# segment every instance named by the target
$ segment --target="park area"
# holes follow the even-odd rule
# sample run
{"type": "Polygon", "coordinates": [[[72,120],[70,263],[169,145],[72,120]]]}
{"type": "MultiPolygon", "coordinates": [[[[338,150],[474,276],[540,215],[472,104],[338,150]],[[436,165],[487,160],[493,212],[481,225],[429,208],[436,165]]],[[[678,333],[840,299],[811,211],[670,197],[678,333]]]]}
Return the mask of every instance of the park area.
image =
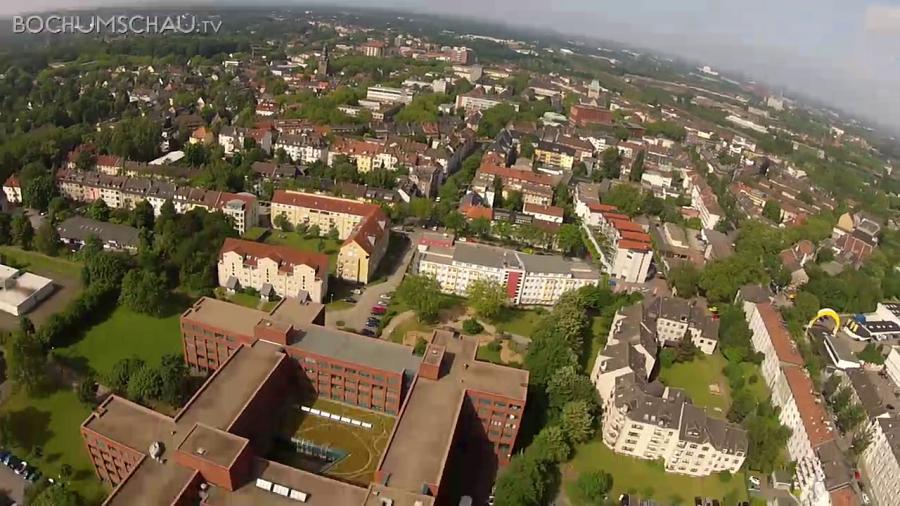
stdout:
{"type": "Polygon", "coordinates": [[[725,359],[718,353],[709,356],[699,353],[693,361],[672,364],[671,366],[661,368],[659,379],[667,386],[683,389],[691,399],[693,404],[707,409],[707,413],[718,418],[724,419],[730,406],[730,391],[727,380],[722,372],[726,364],[725,359]]]}
{"type": "MultiPolygon", "coordinates": [[[[319,410],[319,415],[306,412],[296,405],[289,407],[284,417],[284,435],[298,441],[308,442],[333,454],[342,454],[334,462],[328,463],[321,459],[300,453],[299,449],[295,450],[286,440],[276,452],[275,459],[288,465],[324,474],[342,480],[365,486],[372,481],[377,465],[386,446],[395,421],[393,417],[318,398],[315,402],[303,404],[314,410],[319,410]],[[322,412],[371,425],[370,428],[325,417],[322,412]]],[[[315,453],[308,444],[305,451],[315,453]]]]}

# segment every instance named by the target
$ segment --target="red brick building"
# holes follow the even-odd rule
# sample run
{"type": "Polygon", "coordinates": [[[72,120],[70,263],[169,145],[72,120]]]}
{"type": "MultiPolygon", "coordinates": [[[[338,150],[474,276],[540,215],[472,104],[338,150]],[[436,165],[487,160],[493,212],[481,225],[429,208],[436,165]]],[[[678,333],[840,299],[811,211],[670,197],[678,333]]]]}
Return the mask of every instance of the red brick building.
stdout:
{"type": "Polygon", "coordinates": [[[593,125],[600,126],[612,126],[614,123],[614,117],[612,111],[599,107],[580,104],[576,104],[571,107],[569,117],[570,123],[576,126],[589,126],[593,125]]]}
{"type": "Polygon", "coordinates": [[[468,468],[461,460],[460,446],[483,449],[478,465],[506,462],[511,457],[526,401],[528,372],[475,360],[478,341],[436,330],[423,358],[413,354],[411,347],[324,328],[324,305],[286,299],[268,313],[204,297],[181,315],[185,360],[195,369],[211,373],[206,382],[175,416],[166,416],[114,395],[106,399],[80,427],[98,477],[116,486],[105,505],[233,505],[286,504],[382,506],[384,498],[399,506],[447,504],[456,499],[440,491],[451,469],[468,468]],[[277,410],[309,388],[323,397],[397,416],[373,482],[364,488],[260,458],[266,455],[280,424],[277,410]]]}

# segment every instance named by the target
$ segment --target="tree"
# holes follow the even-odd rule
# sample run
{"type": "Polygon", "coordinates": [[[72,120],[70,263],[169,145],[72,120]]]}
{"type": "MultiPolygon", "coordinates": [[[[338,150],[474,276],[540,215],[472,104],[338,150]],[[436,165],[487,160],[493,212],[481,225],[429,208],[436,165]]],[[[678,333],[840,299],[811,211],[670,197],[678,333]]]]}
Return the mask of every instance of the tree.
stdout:
{"type": "Polygon", "coordinates": [[[42,344],[35,334],[27,334],[16,332],[10,336],[5,355],[7,364],[9,378],[30,393],[39,392],[46,384],[47,379],[46,368],[46,355],[42,344]]]}
{"type": "Polygon", "coordinates": [[[37,162],[26,165],[22,170],[20,176],[23,204],[30,208],[42,211],[46,211],[50,202],[56,195],[57,190],[55,182],[52,175],[45,167],[42,163],[37,162]]]}
{"type": "Polygon", "coordinates": [[[121,394],[125,392],[131,378],[136,374],[138,370],[142,369],[145,365],[143,360],[134,357],[120,360],[113,365],[106,379],[107,385],[114,391],[121,394]]]}
{"type": "Polygon", "coordinates": [[[75,491],[65,487],[61,484],[52,484],[39,493],[30,504],[33,506],[82,506],[83,502],[81,498],[75,491]]]}
{"type": "Polygon", "coordinates": [[[559,248],[564,254],[571,255],[578,255],[584,250],[584,240],[579,226],[575,224],[567,223],[560,226],[557,239],[559,248]]]}
{"type": "Polygon", "coordinates": [[[504,285],[486,278],[471,281],[468,286],[467,294],[470,306],[474,309],[477,315],[488,320],[493,320],[499,315],[507,300],[507,295],[504,285]]]}
{"type": "Polygon", "coordinates": [[[119,285],[129,268],[130,258],[118,253],[106,252],[101,250],[100,252],[86,256],[84,262],[83,275],[85,284],[89,285],[98,284],[96,285],[115,286],[119,285]]]}
{"type": "Polygon", "coordinates": [[[158,370],[154,368],[144,365],[129,379],[126,390],[128,398],[135,402],[142,403],[159,398],[162,392],[162,379],[158,370]]]}
{"type": "Polygon", "coordinates": [[[442,223],[449,229],[459,233],[465,230],[467,224],[465,218],[462,214],[457,211],[452,211],[446,215],[442,223]]]}
{"type": "Polygon", "coordinates": [[[56,228],[49,219],[45,219],[39,228],[35,237],[34,244],[37,250],[46,255],[55,256],[58,254],[60,245],[60,237],[56,228]]]}
{"type": "Polygon", "coordinates": [[[782,219],[782,211],[780,206],[778,202],[773,200],[767,200],[764,205],[762,211],[762,215],[766,218],[775,223],[780,223],[782,219]]]}
{"type": "Polygon", "coordinates": [[[634,182],[640,182],[642,178],[644,171],[644,167],[645,155],[643,149],[636,154],[631,170],[629,174],[629,179],[634,182]]]}
{"type": "Polygon", "coordinates": [[[137,203],[131,213],[131,225],[139,229],[144,229],[153,230],[154,226],[154,211],[152,205],[146,200],[142,200],[137,203]]]}
{"type": "Polygon", "coordinates": [[[547,426],[542,429],[535,438],[530,449],[534,452],[534,456],[540,461],[555,463],[561,463],[568,459],[571,452],[571,448],[563,431],[559,426],[547,426]]]}
{"type": "Polygon", "coordinates": [[[612,146],[603,151],[601,157],[601,161],[603,169],[602,173],[602,177],[606,179],[616,179],[620,176],[621,166],[621,156],[618,150],[615,146],[612,146]]]}
{"type": "Polygon", "coordinates": [[[484,330],[484,327],[475,319],[470,318],[465,320],[462,325],[462,329],[464,333],[471,335],[478,334],[484,330]]]}
{"type": "Polygon", "coordinates": [[[693,361],[699,351],[693,342],[690,335],[690,330],[688,330],[679,342],[676,353],[675,361],[681,363],[693,361]]]}
{"type": "Polygon", "coordinates": [[[424,338],[420,337],[416,339],[413,351],[413,354],[419,356],[424,356],[428,343],[424,338]]]}
{"type": "Polygon", "coordinates": [[[122,279],[120,298],[121,303],[136,312],[157,316],[161,313],[165,301],[168,295],[165,286],[165,281],[160,275],[146,269],[135,269],[127,272],[122,279]]]}
{"type": "Polygon", "coordinates": [[[607,495],[612,486],[613,480],[611,475],[601,470],[596,470],[583,473],[578,476],[575,483],[575,489],[577,494],[583,503],[593,506],[599,506],[605,503],[607,495]]]}
{"type": "Polygon", "coordinates": [[[24,334],[34,334],[35,330],[35,327],[31,319],[27,316],[22,315],[19,319],[19,330],[24,334]]]}
{"type": "Polygon", "coordinates": [[[616,206],[621,212],[631,216],[636,216],[640,212],[643,199],[642,192],[640,188],[626,184],[620,184],[615,186],[605,195],[604,202],[610,205],[616,206]]]}
{"type": "Polygon", "coordinates": [[[523,209],[524,199],[521,191],[511,190],[507,192],[507,196],[503,200],[503,207],[510,210],[515,211],[520,211],[523,209]]]}
{"type": "Polygon", "coordinates": [[[307,237],[318,237],[321,235],[321,231],[319,226],[317,225],[311,225],[307,230],[307,237]]]}
{"type": "Polygon", "coordinates": [[[0,245],[4,245],[12,243],[11,222],[11,218],[9,214],[0,212],[0,245]]]}
{"type": "Polygon", "coordinates": [[[13,217],[12,224],[12,238],[15,244],[27,250],[31,248],[34,235],[34,230],[29,219],[25,214],[20,212],[13,217]]]}
{"type": "Polygon", "coordinates": [[[563,406],[560,418],[560,425],[567,439],[572,446],[588,441],[594,435],[594,417],[592,413],[592,405],[584,400],[580,400],[567,403],[563,406]]]}
{"type": "Polygon", "coordinates": [[[158,370],[161,380],[161,384],[160,399],[171,406],[176,407],[182,405],[187,388],[190,373],[183,359],[179,356],[172,354],[162,356],[161,364],[158,370]]]}
{"type": "Polygon", "coordinates": [[[546,390],[549,400],[549,406],[551,410],[559,412],[564,406],[572,402],[581,401],[588,403],[589,406],[596,406],[596,390],[588,377],[579,373],[574,365],[570,365],[557,370],[555,374],[549,379],[546,390]]]}
{"type": "Polygon", "coordinates": [[[439,283],[434,277],[425,275],[406,275],[396,292],[396,296],[399,301],[412,309],[421,321],[432,322],[437,319],[442,300],[439,283]]]}
{"type": "Polygon", "coordinates": [[[108,221],[110,216],[110,210],[106,203],[103,199],[95,199],[87,209],[87,215],[92,219],[100,221],[108,221]]]}
{"type": "Polygon", "coordinates": [[[525,453],[514,457],[505,471],[498,476],[495,489],[496,506],[542,506],[545,502],[545,497],[548,493],[550,474],[546,464],[533,456],[533,452],[526,449],[525,453]]]}
{"type": "Polygon", "coordinates": [[[326,235],[327,238],[333,241],[337,241],[339,238],[339,232],[336,228],[332,227],[333,228],[330,228],[326,235]]]}
{"type": "Polygon", "coordinates": [[[470,223],[469,228],[472,233],[477,236],[482,237],[486,237],[490,233],[491,225],[490,220],[484,217],[480,217],[475,219],[470,223]]]}
{"type": "Polygon", "coordinates": [[[292,226],[290,222],[285,213],[279,213],[275,218],[273,223],[277,227],[284,232],[289,232],[292,230],[292,226]]]}
{"type": "Polygon", "coordinates": [[[96,402],[96,393],[97,387],[96,382],[93,377],[89,376],[82,379],[77,388],[77,394],[80,401],[85,404],[91,406],[96,402]]]}
{"type": "Polygon", "coordinates": [[[698,293],[701,274],[694,264],[686,262],[671,269],[668,276],[670,285],[676,292],[679,297],[688,298],[695,297],[698,293]]]}

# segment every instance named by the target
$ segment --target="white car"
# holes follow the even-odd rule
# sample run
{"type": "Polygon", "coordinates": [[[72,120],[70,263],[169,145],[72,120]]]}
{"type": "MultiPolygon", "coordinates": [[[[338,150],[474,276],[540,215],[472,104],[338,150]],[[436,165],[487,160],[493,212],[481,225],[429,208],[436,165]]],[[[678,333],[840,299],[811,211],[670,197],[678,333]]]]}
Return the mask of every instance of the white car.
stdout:
{"type": "Polygon", "coordinates": [[[863,504],[866,505],[870,504],[870,499],[866,492],[861,492],[861,499],[863,504]]]}
{"type": "Polygon", "coordinates": [[[751,475],[747,478],[752,486],[753,487],[758,489],[761,485],[761,481],[756,477],[751,475]]]}

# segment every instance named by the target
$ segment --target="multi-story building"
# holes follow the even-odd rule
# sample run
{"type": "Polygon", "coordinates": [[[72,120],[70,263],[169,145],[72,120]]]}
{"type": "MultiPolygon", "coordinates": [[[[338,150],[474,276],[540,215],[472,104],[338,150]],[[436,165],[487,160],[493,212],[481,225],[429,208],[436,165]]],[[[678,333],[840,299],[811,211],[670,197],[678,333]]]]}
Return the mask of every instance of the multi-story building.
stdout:
{"type": "Polygon", "coordinates": [[[328,158],[328,146],[326,141],[323,137],[313,134],[302,134],[296,135],[286,134],[280,135],[274,146],[274,150],[283,149],[292,160],[298,163],[305,164],[309,164],[318,161],[325,162],[328,158]]]}
{"type": "Polygon", "coordinates": [[[626,215],[619,213],[615,206],[594,203],[594,199],[584,194],[592,189],[583,186],[577,198],[579,203],[576,212],[583,217],[582,226],[595,250],[600,256],[599,260],[608,274],[617,280],[627,283],[641,283],[647,279],[653,259],[652,240],[643,227],[635,223],[626,215]]]}
{"type": "Polygon", "coordinates": [[[339,252],[336,274],[339,278],[361,283],[368,283],[374,276],[377,268],[387,249],[390,234],[389,221],[379,205],[332,197],[285,190],[276,190],[272,198],[271,215],[273,219],[281,214],[294,226],[302,225],[308,227],[317,226],[323,235],[332,229],[337,230],[339,239],[344,241],[339,252]]]}
{"type": "Polygon", "coordinates": [[[509,97],[503,94],[489,93],[482,87],[477,87],[467,93],[457,95],[455,106],[457,110],[465,110],[466,112],[481,111],[487,110],[504,103],[509,105],[516,111],[520,110],[517,103],[506,101],[509,97]]]}
{"type": "Polygon", "coordinates": [[[589,105],[581,104],[575,104],[570,109],[569,120],[572,125],[582,127],[595,125],[598,126],[612,126],[614,123],[614,117],[613,112],[607,109],[589,105]]]}
{"type": "Polygon", "coordinates": [[[876,504],[894,504],[900,496],[900,419],[895,416],[872,419],[869,432],[871,441],[862,456],[862,465],[866,471],[866,475],[870,484],[869,491],[874,497],[876,504]]]}
{"type": "Polygon", "coordinates": [[[467,242],[461,242],[448,245],[436,245],[420,242],[414,262],[414,269],[419,273],[435,277],[443,292],[464,296],[468,293],[469,282],[480,279],[488,279],[504,286],[510,303],[518,305],[554,305],[563,293],[590,285],[596,285],[599,281],[600,273],[588,263],[556,256],[532,255],[513,250],[467,242]]]}
{"type": "Polygon", "coordinates": [[[748,445],[746,433],[740,426],[709,416],[702,410],[693,405],[682,390],[668,387],[651,378],[660,344],[669,340],[657,332],[663,319],[652,317],[652,304],[636,304],[622,309],[615,316],[606,345],[598,355],[590,377],[598,391],[603,408],[602,434],[604,444],[618,453],[649,460],[663,459],[666,472],[700,476],[721,472],[737,473],[745,461],[748,445]]]}
{"type": "Polygon", "coordinates": [[[319,303],[323,302],[328,290],[328,256],[323,254],[308,252],[285,246],[271,245],[227,237],[221,249],[217,268],[219,285],[230,290],[241,288],[253,288],[267,299],[273,294],[282,297],[308,298],[314,302],[319,303]]]}
{"type": "Polygon", "coordinates": [[[272,134],[271,130],[265,129],[252,129],[239,127],[227,126],[221,129],[218,138],[218,142],[224,149],[226,155],[231,155],[244,149],[246,139],[253,139],[257,147],[267,153],[272,153],[272,134]]]}
{"type": "Polygon", "coordinates": [[[20,183],[16,175],[14,174],[7,178],[3,185],[3,189],[7,202],[13,204],[17,204],[22,202],[22,192],[20,183]]]}
{"type": "Polygon", "coordinates": [[[539,163],[552,167],[570,171],[572,170],[576,160],[577,152],[575,148],[553,142],[539,141],[534,151],[534,160],[539,163]]]}
{"type": "Polygon", "coordinates": [[[61,194],[74,201],[89,203],[101,199],[112,209],[131,209],[140,201],[145,200],[149,202],[158,216],[165,201],[171,201],[177,213],[185,213],[195,208],[202,208],[212,212],[221,212],[232,219],[235,229],[242,234],[245,230],[258,224],[258,200],[253,194],[224,192],[188,187],[179,187],[172,183],[137,177],[116,176],[71,170],[59,170],[56,175],[58,188],[61,194]]]}
{"type": "Polygon", "coordinates": [[[533,216],[535,219],[547,222],[556,223],[563,223],[564,217],[564,209],[553,206],[545,206],[528,203],[524,203],[522,213],[533,216]]]}
{"type": "Polygon", "coordinates": [[[368,57],[383,57],[385,52],[386,44],[383,40],[369,40],[359,45],[364,55],[368,57]]]}
{"type": "Polygon", "coordinates": [[[701,176],[695,174],[685,180],[685,184],[689,185],[691,200],[691,207],[699,211],[701,221],[703,228],[714,229],[720,220],[723,218],[724,214],[713,191],[701,176]]]}
{"type": "Polygon", "coordinates": [[[464,458],[476,460],[479,471],[489,456],[502,463],[511,458],[526,400],[528,372],[475,360],[477,340],[440,331],[433,333],[423,358],[415,355],[409,347],[324,328],[324,306],[285,298],[269,313],[204,297],[182,315],[181,324],[186,362],[193,368],[212,373],[199,390],[175,416],[166,416],[112,394],[82,423],[81,432],[98,478],[115,486],[105,504],[110,506],[146,504],[203,504],[207,506],[281,504],[372,506],[390,504],[428,506],[446,503],[451,496],[443,488],[452,467],[448,462],[467,468],[464,458]],[[381,412],[396,419],[371,483],[360,486],[262,458],[280,430],[281,414],[317,397],[381,412]]]}
{"type": "Polygon", "coordinates": [[[366,99],[383,103],[397,103],[408,104],[412,102],[413,94],[409,89],[388,87],[386,86],[370,86],[367,90],[366,99]]]}
{"type": "Polygon", "coordinates": [[[796,464],[795,480],[801,506],[827,506],[833,504],[843,504],[842,499],[848,492],[849,474],[839,450],[835,448],[835,436],[823,406],[823,402],[804,368],[804,361],[776,309],[768,302],[755,303],[746,300],[743,304],[745,316],[752,334],[752,343],[755,350],[764,356],[761,366],[763,376],[772,394],[771,399],[773,405],[780,408],[779,421],[792,432],[787,445],[788,454],[796,464]]]}

